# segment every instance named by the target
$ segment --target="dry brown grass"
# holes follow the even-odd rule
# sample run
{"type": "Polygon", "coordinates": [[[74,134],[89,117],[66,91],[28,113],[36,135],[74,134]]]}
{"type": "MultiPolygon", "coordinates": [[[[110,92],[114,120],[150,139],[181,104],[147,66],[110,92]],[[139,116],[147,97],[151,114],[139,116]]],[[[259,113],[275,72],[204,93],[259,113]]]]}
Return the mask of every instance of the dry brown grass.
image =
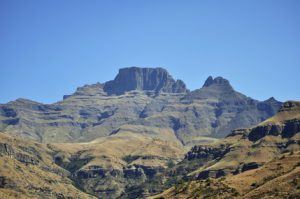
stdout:
{"type": "Polygon", "coordinates": [[[186,151],[179,143],[153,138],[140,134],[125,131],[120,133],[107,137],[97,139],[91,142],[85,143],[66,143],[52,144],[55,150],[60,150],[72,154],[82,151],[81,156],[90,156],[94,157],[92,161],[85,165],[85,167],[89,166],[94,165],[100,166],[104,168],[113,168],[120,169],[127,164],[123,159],[126,156],[154,156],[163,158],[165,161],[157,160],[159,159],[149,160],[139,159],[131,163],[141,164],[151,166],[161,166],[166,167],[167,160],[168,158],[180,160],[183,156],[186,151]]]}
{"type": "Polygon", "coordinates": [[[65,197],[82,198],[93,198],[93,197],[82,192],[75,187],[74,187],[72,182],[67,176],[68,172],[67,172],[53,163],[52,155],[50,155],[51,151],[45,145],[13,137],[0,133],[0,143],[5,143],[12,147],[15,153],[21,153],[32,157],[39,158],[39,162],[35,165],[18,161],[14,156],[10,156],[3,154],[0,157],[0,176],[5,179],[4,187],[0,188],[0,198],[56,198],[60,195],[64,195],[65,197]],[[33,150],[39,157],[25,150],[26,149],[33,150]]]}

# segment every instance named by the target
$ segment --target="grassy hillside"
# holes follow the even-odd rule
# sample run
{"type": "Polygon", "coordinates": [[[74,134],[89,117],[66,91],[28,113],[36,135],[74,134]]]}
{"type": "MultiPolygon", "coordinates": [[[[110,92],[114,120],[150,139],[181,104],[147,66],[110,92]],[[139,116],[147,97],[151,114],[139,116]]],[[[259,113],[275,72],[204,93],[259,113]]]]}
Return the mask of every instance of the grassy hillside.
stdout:
{"type": "Polygon", "coordinates": [[[52,160],[52,154],[53,152],[44,145],[13,137],[0,133],[0,198],[68,198],[66,197],[75,198],[96,198],[83,192],[74,186],[74,183],[68,178],[69,172],[54,164],[52,160]]]}
{"type": "Polygon", "coordinates": [[[32,141],[2,133],[0,133],[0,198],[94,198],[143,198],[158,194],[155,198],[238,198],[295,197],[299,197],[299,186],[300,126],[298,114],[300,102],[288,102],[283,105],[276,116],[252,128],[235,130],[224,139],[218,140],[212,138],[194,137],[189,141],[192,146],[194,140],[202,144],[191,147],[183,144],[177,138],[173,129],[168,127],[164,128],[134,124],[121,125],[111,135],[84,142],[74,143],[51,143],[45,144],[32,141]]]}
{"type": "Polygon", "coordinates": [[[300,166],[299,164],[300,154],[298,151],[295,155],[290,153],[284,154],[282,156],[264,164],[261,168],[254,169],[235,175],[230,175],[226,177],[215,179],[209,178],[205,180],[193,180],[180,182],[175,186],[158,195],[148,198],[151,199],[184,198],[234,198],[253,198],[251,199],[260,198],[298,198],[300,195],[300,166]]]}
{"type": "Polygon", "coordinates": [[[173,180],[174,186],[162,193],[151,198],[253,198],[296,198],[300,196],[300,119],[299,115],[300,111],[300,102],[293,101],[284,103],[277,114],[271,118],[250,129],[239,129],[235,131],[226,138],[214,143],[195,146],[187,153],[184,160],[176,165],[172,170],[173,176],[178,176],[173,180]]]}
{"type": "MultiPolygon", "coordinates": [[[[1,167],[0,172],[0,196],[6,197],[17,198],[21,197],[28,198],[43,198],[47,197],[52,198],[62,197],[81,198],[87,198],[93,195],[102,198],[115,198],[120,196],[129,190],[140,184],[148,184],[157,175],[167,169],[170,163],[174,164],[181,160],[187,150],[174,138],[172,142],[173,133],[168,129],[154,129],[151,134],[143,134],[141,127],[125,126],[115,134],[107,137],[99,138],[90,142],[78,143],[64,143],[42,144],[10,136],[6,134],[0,133],[0,163],[1,167]],[[157,133],[162,134],[165,140],[157,139],[157,133]]],[[[133,191],[132,195],[137,195],[133,191]]]]}

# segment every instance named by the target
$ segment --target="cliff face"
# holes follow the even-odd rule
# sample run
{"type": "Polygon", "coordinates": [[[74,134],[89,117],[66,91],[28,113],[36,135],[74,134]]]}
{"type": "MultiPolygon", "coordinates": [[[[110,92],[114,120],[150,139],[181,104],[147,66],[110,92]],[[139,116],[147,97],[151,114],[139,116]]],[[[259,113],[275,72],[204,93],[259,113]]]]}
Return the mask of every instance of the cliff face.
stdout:
{"type": "Polygon", "coordinates": [[[187,92],[185,84],[180,80],[175,81],[164,68],[144,68],[132,67],[130,68],[126,68],[120,69],[118,74],[114,80],[105,83],[104,87],[104,91],[108,93],[109,95],[114,94],[118,95],[123,94],[128,91],[137,90],[152,91],[156,92],[175,93],[183,93],[187,92]]]}
{"type": "Polygon", "coordinates": [[[273,117],[263,122],[256,127],[252,129],[248,136],[250,141],[256,141],[268,135],[279,136],[283,138],[288,138],[292,137],[297,134],[300,130],[300,103],[295,101],[288,101],[283,104],[276,115],[273,117]]]}

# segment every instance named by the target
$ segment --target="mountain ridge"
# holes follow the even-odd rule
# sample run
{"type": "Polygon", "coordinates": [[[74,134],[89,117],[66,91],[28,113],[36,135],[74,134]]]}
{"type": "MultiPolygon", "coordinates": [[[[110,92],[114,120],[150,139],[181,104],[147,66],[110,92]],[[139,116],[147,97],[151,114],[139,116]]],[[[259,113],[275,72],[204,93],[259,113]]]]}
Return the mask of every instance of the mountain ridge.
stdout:
{"type": "MultiPolygon", "coordinates": [[[[208,77],[201,88],[191,91],[170,76],[168,72],[160,68],[147,69],[131,68],[124,69],[109,83],[99,83],[78,87],[74,93],[53,104],[44,104],[21,98],[0,106],[0,163],[6,166],[0,172],[0,197],[19,197],[23,194],[27,197],[35,197],[64,198],[69,197],[88,198],[143,198],[163,192],[158,198],[187,197],[196,198],[200,196],[213,197],[222,195],[231,198],[249,196],[254,197],[278,194],[282,196],[297,186],[299,160],[300,102],[292,101],[282,103],[271,97],[264,101],[259,101],[235,91],[229,81],[221,77],[208,77]],[[286,186],[278,191],[272,189],[273,185],[279,186],[282,182],[286,186]],[[261,174],[256,177],[255,172],[261,174]]],[[[297,196],[297,190],[290,193],[297,196]]]]}
{"type": "Polygon", "coordinates": [[[21,99],[0,105],[0,130],[9,132],[15,135],[19,135],[43,142],[75,142],[88,141],[111,134],[124,125],[143,125],[149,127],[170,128],[181,143],[185,145],[192,144],[201,136],[218,138],[226,136],[235,128],[248,127],[262,121],[275,114],[282,103],[273,99],[262,101],[255,100],[235,91],[228,81],[221,77],[209,77],[202,87],[193,91],[189,91],[181,80],[176,80],[163,68],[145,68],[131,67],[121,69],[114,80],[103,83],[99,83],[78,87],[72,95],[65,95],[63,100],[52,104],[44,104],[25,99],[21,99]]]}
{"type": "MultiPolygon", "coordinates": [[[[194,92],[202,88],[216,85],[220,86],[224,86],[231,90],[234,90],[232,86],[228,80],[223,77],[219,76],[213,78],[213,76],[209,76],[205,81],[202,87],[194,90],[189,90],[183,81],[179,79],[175,80],[169,73],[167,70],[161,67],[152,68],[150,67],[140,67],[134,66],[130,67],[120,68],[119,71],[114,80],[110,80],[103,83],[98,82],[93,84],[86,84],[82,86],[77,87],[76,91],[72,94],[63,95],[63,100],[73,95],[73,94],[78,95],[86,95],[90,94],[91,95],[95,94],[108,95],[121,95],[127,92],[138,90],[143,91],[163,92],[168,93],[185,93],[194,92]],[[128,79],[132,79],[135,81],[136,85],[129,89],[125,89],[121,91],[113,92],[115,91],[110,91],[111,84],[117,81],[117,86],[122,86],[122,83],[127,83],[129,82],[119,82],[120,80],[123,81],[125,76],[132,77],[128,79]],[[158,79],[162,78],[162,82],[158,80],[152,85],[148,85],[146,80],[146,85],[143,90],[143,85],[140,85],[137,79],[139,79],[139,76],[143,76],[144,72],[146,77],[151,78],[151,73],[155,73],[154,77],[161,75],[158,79]],[[175,88],[178,82],[181,87],[176,90],[162,88],[157,86],[160,84],[158,83],[167,83],[163,81],[170,81],[175,84],[175,88]],[[147,86],[151,88],[150,90],[147,86]]],[[[19,98],[6,103],[2,103],[1,105],[16,101],[26,101],[26,100],[46,105],[57,103],[58,102],[50,103],[44,103],[24,98],[19,98]]],[[[273,97],[266,99],[265,101],[271,100],[278,101],[273,97]]]]}

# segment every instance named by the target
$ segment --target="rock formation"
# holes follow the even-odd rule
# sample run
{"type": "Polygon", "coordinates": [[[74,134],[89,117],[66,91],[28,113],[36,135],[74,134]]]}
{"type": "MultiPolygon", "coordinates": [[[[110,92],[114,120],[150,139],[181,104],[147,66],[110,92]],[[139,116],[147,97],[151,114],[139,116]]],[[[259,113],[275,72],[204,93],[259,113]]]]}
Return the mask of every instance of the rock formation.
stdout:
{"type": "Polygon", "coordinates": [[[164,68],[146,68],[132,67],[130,68],[126,68],[120,69],[118,74],[114,80],[106,82],[104,86],[104,91],[108,93],[109,95],[114,94],[119,95],[123,94],[128,91],[136,90],[151,91],[157,92],[174,93],[183,93],[187,92],[186,86],[183,81],[179,80],[175,81],[164,68]]]}

